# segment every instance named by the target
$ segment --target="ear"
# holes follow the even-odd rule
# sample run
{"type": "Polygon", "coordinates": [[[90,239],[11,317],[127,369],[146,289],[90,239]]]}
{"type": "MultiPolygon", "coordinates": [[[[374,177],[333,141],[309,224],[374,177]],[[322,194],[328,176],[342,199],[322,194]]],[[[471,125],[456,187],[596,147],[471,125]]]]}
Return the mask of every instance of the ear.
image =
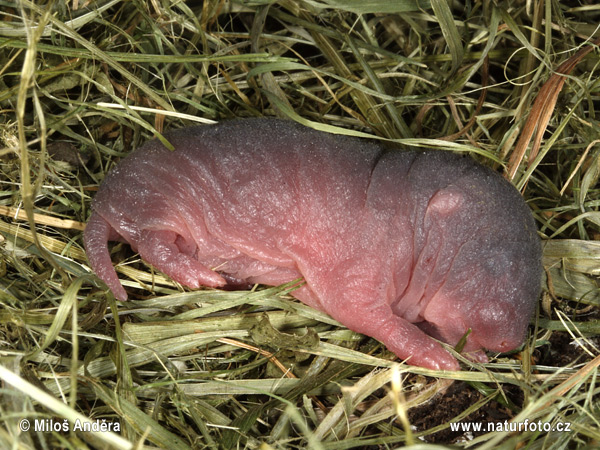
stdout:
{"type": "Polygon", "coordinates": [[[428,212],[436,213],[442,216],[446,216],[451,214],[458,210],[464,201],[464,195],[462,191],[455,186],[450,186],[436,192],[429,201],[427,210],[428,212]]]}

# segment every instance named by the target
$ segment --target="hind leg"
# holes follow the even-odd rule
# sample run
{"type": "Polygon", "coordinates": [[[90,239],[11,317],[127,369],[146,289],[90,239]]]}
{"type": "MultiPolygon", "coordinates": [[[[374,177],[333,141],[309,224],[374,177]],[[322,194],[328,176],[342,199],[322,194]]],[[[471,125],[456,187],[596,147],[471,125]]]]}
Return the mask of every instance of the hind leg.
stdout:
{"type": "Polygon", "coordinates": [[[201,286],[218,287],[225,285],[226,281],[221,275],[203,265],[190,254],[182,244],[180,235],[172,231],[160,230],[143,230],[138,245],[138,251],[143,259],[178,282],[191,288],[197,288],[201,286]]]}

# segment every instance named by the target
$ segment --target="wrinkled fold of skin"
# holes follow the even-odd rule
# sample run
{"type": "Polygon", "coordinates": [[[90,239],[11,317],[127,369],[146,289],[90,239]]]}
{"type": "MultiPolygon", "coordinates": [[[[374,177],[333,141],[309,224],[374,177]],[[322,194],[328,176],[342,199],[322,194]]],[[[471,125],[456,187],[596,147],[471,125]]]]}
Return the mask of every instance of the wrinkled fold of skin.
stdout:
{"type": "Polygon", "coordinates": [[[93,210],[83,238],[91,267],[121,301],[128,298],[111,263],[107,241],[126,241],[143,259],[187,287],[222,287],[232,281],[277,285],[303,276],[307,284],[292,293],[301,301],[324,312],[351,329],[380,340],[399,357],[414,365],[437,369],[458,370],[458,361],[429,336],[454,345],[471,329],[464,352],[479,361],[487,360],[483,348],[504,353],[521,345],[541,287],[541,246],[531,213],[518,192],[498,174],[465,157],[448,153],[387,150],[373,142],[319,132],[291,122],[275,119],[243,119],[215,125],[186,128],[165,134],[176,150],[170,151],[155,140],[144,144],[116,166],[104,180],[93,203],[93,210]]]}

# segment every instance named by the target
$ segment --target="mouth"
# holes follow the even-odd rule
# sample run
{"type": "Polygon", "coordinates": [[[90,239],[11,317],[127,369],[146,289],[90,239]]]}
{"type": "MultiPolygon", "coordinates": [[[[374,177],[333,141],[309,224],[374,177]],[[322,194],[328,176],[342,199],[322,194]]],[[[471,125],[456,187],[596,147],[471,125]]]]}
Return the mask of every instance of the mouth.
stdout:
{"type": "Polygon", "coordinates": [[[507,336],[508,333],[500,334],[502,333],[495,333],[473,332],[469,339],[473,338],[473,342],[477,342],[479,348],[484,348],[492,352],[505,353],[514,350],[520,346],[523,341],[523,337],[507,336]]]}
{"type": "Polygon", "coordinates": [[[513,340],[503,340],[499,343],[497,343],[488,347],[487,348],[492,351],[499,352],[501,353],[508,352],[517,348],[521,343],[521,341],[513,340]]]}

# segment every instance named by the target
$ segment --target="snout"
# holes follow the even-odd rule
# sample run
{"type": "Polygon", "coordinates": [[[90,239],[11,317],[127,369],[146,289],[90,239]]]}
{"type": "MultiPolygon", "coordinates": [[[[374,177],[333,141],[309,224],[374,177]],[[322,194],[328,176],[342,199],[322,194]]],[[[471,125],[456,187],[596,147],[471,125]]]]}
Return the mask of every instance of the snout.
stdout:
{"type": "Polygon", "coordinates": [[[509,339],[505,338],[501,339],[498,341],[492,341],[488,343],[483,344],[484,347],[491,351],[503,353],[508,352],[514,350],[520,346],[523,341],[523,337],[519,335],[519,338],[514,337],[509,339]]]}

